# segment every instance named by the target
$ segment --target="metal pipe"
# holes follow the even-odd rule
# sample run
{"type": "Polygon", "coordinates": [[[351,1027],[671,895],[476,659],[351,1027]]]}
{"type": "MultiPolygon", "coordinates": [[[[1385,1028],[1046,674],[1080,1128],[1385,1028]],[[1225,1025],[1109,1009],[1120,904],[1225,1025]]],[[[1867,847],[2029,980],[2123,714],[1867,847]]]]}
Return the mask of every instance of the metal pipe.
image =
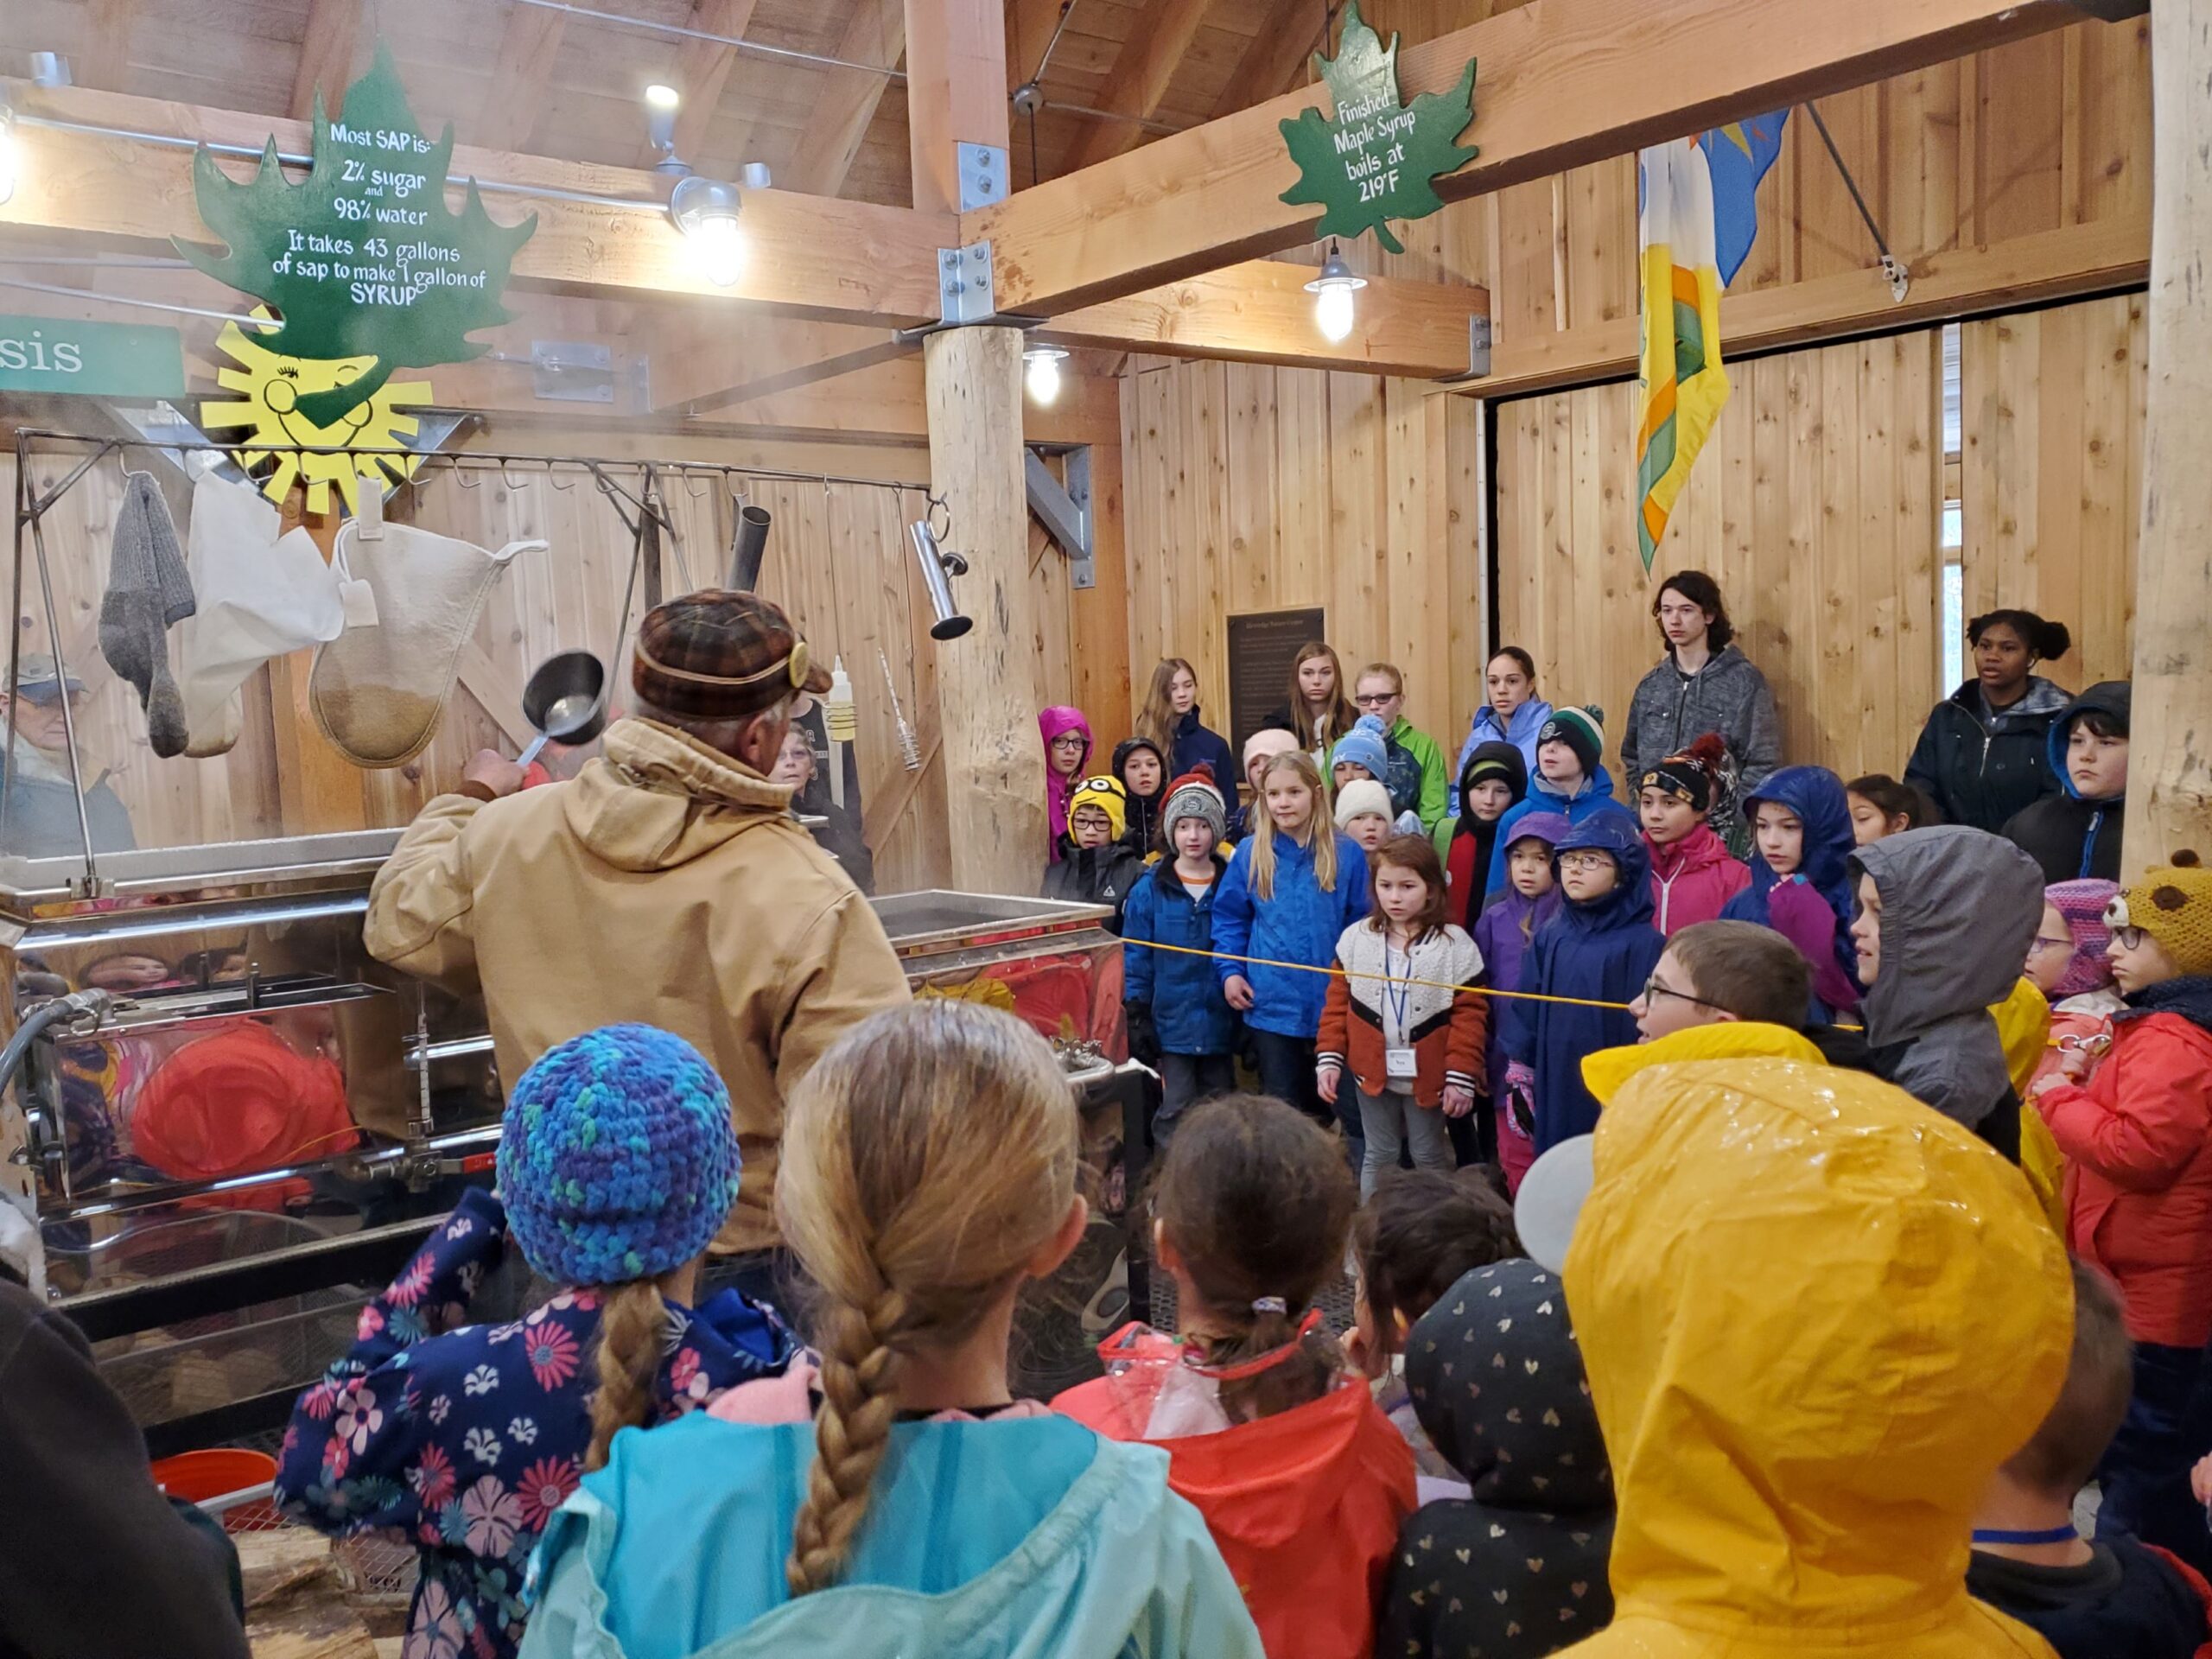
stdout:
{"type": "MultiPolygon", "coordinates": [[[[35,553],[55,673],[59,684],[70,773],[85,860],[85,890],[88,895],[97,893],[98,872],[90,832],[73,714],[67,692],[68,673],[51,584],[48,554],[43,537],[42,517],[34,516],[31,524],[35,553]]],[[[10,764],[14,760],[11,731],[10,764]]]]}
{"type": "Polygon", "coordinates": [[[868,73],[903,85],[907,79],[903,71],[793,48],[770,46],[763,42],[638,17],[611,13],[558,0],[515,0],[516,3],[587,18],[618,28],[701,41],[783,61],[868,73]]]}
{"type": "Polygon", "coordinates": [[[764,557],[772,515],[767,510],[748,502],[738,508],[736,533],[734,538],[728,585],[734,590],[749,592],[756,588],[764,557]]]}
{"type": "Polygon", "coordinates": [[[244,327],[270,331],[282,329],[283,322],[215,310],[93,291],[0,276],[0,286],[75,299],[227,321],[244,327]]]}

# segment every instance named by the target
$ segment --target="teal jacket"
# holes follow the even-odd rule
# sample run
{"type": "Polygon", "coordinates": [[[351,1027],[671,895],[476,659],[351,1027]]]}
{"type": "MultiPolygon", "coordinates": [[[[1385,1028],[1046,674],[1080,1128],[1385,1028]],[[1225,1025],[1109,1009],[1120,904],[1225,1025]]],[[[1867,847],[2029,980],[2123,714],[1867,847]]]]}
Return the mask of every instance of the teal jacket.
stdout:
{"type": "Polygon", "coordinates": [[[925,1653],[940,1659],[1264,1659],[1257,1630],[1198,1512],[1166,1487],[1167,1455],[1158,1448],[1112,1442],[1061,1416],[898,1424],[842,1584],[792,1601],[783,1573],[815,1448],[812,1425],[728,1423],[697,1414],[667,1427],[619,1433],[607,1469],[587,1478],[551,1522],[534,1566],[535,1602],[521,1659],[747,1659],[834,1653],[841,1659],[887,1659],[925,1653]]]}

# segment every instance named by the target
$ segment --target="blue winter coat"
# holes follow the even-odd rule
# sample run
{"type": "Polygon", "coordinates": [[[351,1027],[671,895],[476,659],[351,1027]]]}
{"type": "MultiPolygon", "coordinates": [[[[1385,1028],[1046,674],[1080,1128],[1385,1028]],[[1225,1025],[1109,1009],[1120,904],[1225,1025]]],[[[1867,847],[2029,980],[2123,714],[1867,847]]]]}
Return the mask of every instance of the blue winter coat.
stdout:
{"type": "Polygon", "coordinates": [[[1613,778],[1602,763],[1572,797],[1563,797],[1532,766],[1528,795],[1501,818],[1485,888],[1485,897],[1505,889],[1508,885],[1506,855],[1518,820],[1534,812],[1561,813],[1574,825],[1608,809],[1625,822],[1632,836],[1641,832],[1635,817],[1613,798],[1613,778]]]}
{"type": "Polygon", "coordinates": [[[1624,1006],[1604,1009],[1557,1003],[1506,999],[1504,1054],[1535,1071],[1535,1147],[1539,1154],[1561,1141],[1593,1130],[1600,1108],[1584,1084],[1580,1062],[1598,1049],[1635,1044],[1640,1033],[1624,1007],[1643,989],[1667,944],[1654,925],[1648,853],[1632,820],[1619,811],[1597,814],[1579,824],[1560,842],[1554,857],[1580,848],[1611,853],[1620,868],[1614,891],[1585,905],[1568,900],[1537,933],[1523,961],[1521,989],[1548,995],[1598,1000],[1624,1006]]]}
{"type": "Polygon", "coordinates": [[[1231,958],[1255,957],[1328,969],[1344,929],[1369,913],[1370,882],[1366,857],[1358,844],[1339,833],[1335,839],[1338,870],[1333,891],[1323,892],[1315,875],[1312,849],[1277,832],[1273,837],[1275,861],[1272,899],[1260,900],[1249,887],[1249,864],[1255,842],[1252,838],[1237,846],[1214,896],[1213,935],[1216,970],[1224,985],[1231,976],[1243,974],[1254,988],[1255,1003],[1244,1018],[1251,1028],[1309,1040],[1317,1036],[1329,979],[1325,973],[1249,964],[1231,958]]]}
{"type": "Polygon", "coordinates": [[[1236,1047],[1237,1016],[1224,998],[1221,982],[1211,958],[1142,948],[1150,941],[1207,952],[1212,950],[1215,905],[1227,865],[1217,854],[1214,886],[1202,899],[1193,899],[1174,871],[1173,861],[1164,858],[1135,883],[1126,898],[1123,918],[1125,999],[1149,1005],[1160,1047],[1166,1052],[1186,1055],[1227,1055],[1236,1047]]]}
{"type": "MultiPolygon", "coordinates": [[[[1755,823],[1758,802],[1769,801],[1787,808],[1802,824],[1803,843],[1798,875],[1825,899],[1837,918],[1833,952],[1842,976],[1856,988],[1857,952],[1847,931],[1856,908],[1848,865],[1857,849],[1845,785],[1836,774],[1821,766],[1802,766],[1777,770],[1743,798],[1744,817],[1755,823]]],[[[1778,877],[1755,849],[1750,861],[1752,884],[1731,898],[1722,916],[1772,926],[1769,904],[1778,877]]]]}
{"type": "Polygon", "coordinates": [[[1173,753],[1170,780],[1191,771],[1201,762],[1210,766],[1217,786],[1231,797],[1241,777],[1236,757],[1225,738],[1201,724],[1201,710],[1195,707],[1179,719],[1173,733],[1173,753]]]}
{"type": "Polygon", "coordinates": [[[1475,749],[1485,741],[1508,741],[1522,753],[1531,781],[1538,775],[1536,756],[1537,739],[1542,725],[1554,711],[1550,702],[1533,698],[1516,709],[1509,722],[1502,726],[1494,709],[1486,702],[1478,709],[1452,772],[1449,794],[1449,813],[1456,818],[1462,808],[1458,779],[1463,776],[1475,749]]]}

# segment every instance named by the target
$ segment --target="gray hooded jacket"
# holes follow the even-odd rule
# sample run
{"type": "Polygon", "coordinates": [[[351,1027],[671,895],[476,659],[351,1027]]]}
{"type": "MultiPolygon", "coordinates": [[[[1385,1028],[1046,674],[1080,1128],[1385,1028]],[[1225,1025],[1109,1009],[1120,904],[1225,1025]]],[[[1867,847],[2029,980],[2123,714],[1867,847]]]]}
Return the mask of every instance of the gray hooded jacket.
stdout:
{"type": "Polygon", "coordinates": [[[1715,653],[1695,675],[1685,675],[1676,667],[1672,651],[1638,682],[1620,741],[1624,782],[1630,804],[1637,799],[1642,772],[1708,731],[1721,735],[1736,772],[1734,787],[1717,787],[1708,819],[1739,854],[1747,845],[1736,803],[1782,764],[1782,735],[1776,699],[1760,671],[1733,643],[1715,653]]]}
{"type": "Polygon", "coordinates": [[[2011,994],[2041,918],[2044,883],[2035,860],[2001,837],[1965,826],[1947,825],[1910,830],[1859,848],[1851,861],[1853,874],[1871,877],[1881,902],[1880,957],[1877,976],[1860,1008],[1868,1044],[1875,1050],[1900,1050],[1882,1069],[1889,1080],[1964,1126],[1975,1128],[2012,1092],[2004,1049],[1991,1007],[2011,994]]]}

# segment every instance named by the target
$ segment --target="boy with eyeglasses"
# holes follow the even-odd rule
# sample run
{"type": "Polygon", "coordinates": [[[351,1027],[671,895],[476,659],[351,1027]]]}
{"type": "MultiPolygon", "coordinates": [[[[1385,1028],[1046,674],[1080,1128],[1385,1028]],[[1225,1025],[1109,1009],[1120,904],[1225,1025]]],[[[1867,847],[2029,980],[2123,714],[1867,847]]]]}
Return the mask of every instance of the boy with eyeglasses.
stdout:
{"type": "Polygon", "coordinates": [[[1687,1028],[1736,1021],[1764,1023],[1797,1031],[1802,1027],[1811,995],[1811,970],[1802,954],[1783,935],[1753,923],[1718,919],[1687,927],[1673,937],[1630,1009],[1642,1041],[1649,1042],[1687,1028]]]}
{"type": "Polygon", "coordinates": [[[1633,1043],[1637,1028],[1625,1005],[1648,982],[1668,944],[1654,926],[1648,855],[1635,820],[1616,807],[1576,823],[1556,844],[1552,863],[1564,901],[1558,913],[1538,931],[1525,958],[1522,989],[1554,1001],[1514,999],[1506,1004],[1503,1050],[1516,1078],[1527,1076],[1535,1155],[1594,1128],[1599,1110],[1581,1075],[1581,1060],[1597,1050],[1633,1043]]]}
{"type": "Polygon", "coordinates": [[[2069,1248],[2119,1282],[2135,1349],[2133,1402],[2098,1471],[2103,1494],[2097,1535],[2133,1536],[2171,1550],[2200,1571],[2212,1569],[2212,1535],[2189,1489],[2189,1465],[2212,1447],[2212,1426],[2198,1387],[2206,1342],[2212,1338],[2212,875],[2190,855],[2177,854],[2174,864],[2152,869],[2113,899],[2106,912],[2113,978],[2127,1005],[2113,1015],[2111,1049],[2094,1067],[2084,1049],[2063,1052],[2059,1076],[2039,1080],[2031,1098],[2071,1166],[2067,1219],[2069,1248]]]}

